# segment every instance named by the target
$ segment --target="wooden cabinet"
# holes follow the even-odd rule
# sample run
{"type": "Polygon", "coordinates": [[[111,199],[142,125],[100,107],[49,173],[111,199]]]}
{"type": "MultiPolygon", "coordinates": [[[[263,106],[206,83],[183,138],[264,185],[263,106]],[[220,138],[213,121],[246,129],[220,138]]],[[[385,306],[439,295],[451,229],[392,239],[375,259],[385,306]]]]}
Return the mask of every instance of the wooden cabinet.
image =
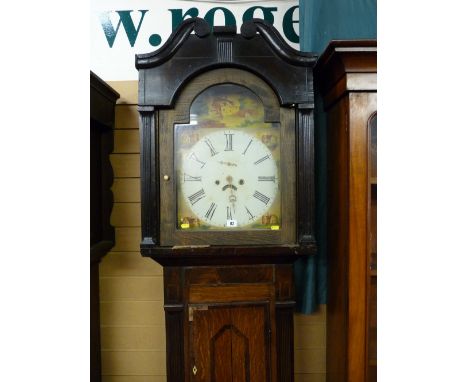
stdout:
{"type": "Polygon", "coordinates": [[[109,156],[113,149],[113,135],[115,102],[119,98],[119,94],[91,71],[90,78],[90,242],[91,246],[90,255],[91,263],[90,280],[90,374],[92,382],[101,381],[100,327],[99,306],[99,263],[115,243],[115,236],[114,229],[110,224],[110,219],[113,197],[110,189],[113,181],[113,174],[110,162],[109,156]]]}
{"type": "MultiPolygon", "coordinates": [[[[166,324],[168,359],[168,380],[191,381],[249,381],[254,382],[277,381],[293,381],[293,326],[294,298],[293,273],[292,264],[222,265],[189,266],[175,267],[168,266],[164,268],[166,324]]],[[[209,261],[215,263],[221,260],[215,256],[209,261]]],[[[265,258],[263,262],[276,261],[273,257],[269,260],[265,258]]],[[[160,259],[164,264],[171,259],[160,259]]]]}
{"type": "Polygon", "coordinates": [[[270,352],[266,351],[269,347],[259,346],[252,346],[252,344],[265,344],[270,337],[269,334],[270,326],[267,320],[269,316],[267,306],[263,305],[253,306],[248,305],[228,306],[213,304],[202,306],[188,306],[191,312],[190,337],[189,347],[193,365],[192,370],[192,381],[208,381],[213,380],[226,381],[237,380],[265,381],[270,371],[270,352]]]}
{"type": "Polygon", "coordinates": [[[377,68],[377,54],[376,41],[333,41],[320,58],[315,69],[327,116],[328,142],[328,284],[327,329],[327,382],[349,382],[376,381],[377,359],[376,337],[377,331],[377,247],[376,243],[377,191],[377,90],[376,86],[377,68]]]}
{"type": "MultiPolygon", "coordinates": [[[[195,265],[189,263],[197,259],[186,260],[189,264],[183,267],[165,266],[164,270],[167,349],[168,355],[168,381],[245,381],[256,382],[293,380],[293,328],[294,298],[293,269],[291,264],[278,264],[278,260],[273,257],[263,259],[264,264],[230,265],[234,260],[215,256],[208,262],[215,263],[225,262],[225,265],[195,265]]],[[[158,257],[163,264],[172,259],[158,257]]]]}
{"type": "MultiPolygon", "coordinates": [[[[189,293],[191,303],[188,304],[189,332],[190,375],[192,381],[266,381],[270,379],[272,361],[271,332],[272,328],[270,310],[274,301],[272,285],[262,283],[254,284],[230,284],[224,285],[192,285],[189,293]]],[[[212,275],[230,271],[224,268],[207,269],[212,275]]],[[[254,268],[244,268],[240,271],[245,274],[253,275],[258,271],[254,268]]],[[[262,267],[260,271],[266,271],[272,276],[273,267],[262,267]]],[[[240,278],[236,281],[241,281],[243,277],[239,274],[240,278]]]]}

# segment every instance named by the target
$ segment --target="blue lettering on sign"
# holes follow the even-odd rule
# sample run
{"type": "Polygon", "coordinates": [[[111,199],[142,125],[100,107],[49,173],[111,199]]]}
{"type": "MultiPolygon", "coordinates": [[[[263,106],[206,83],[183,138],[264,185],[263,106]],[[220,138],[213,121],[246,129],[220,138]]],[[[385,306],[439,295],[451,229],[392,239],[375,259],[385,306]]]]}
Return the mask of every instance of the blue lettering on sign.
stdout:
{"type": "MultiPolygon", "coordinates": [[[[116,37],[122,24],[128,40],[131,47],[133,47],[139,35],[141,26],[146,14],[150,10],[139,10],[135,11],[129,10],[117,10],[105,12],[100,14],[100,20],[103,31],[108,43],[109,47],[113,48],[116,37]],[[140,12],[140,18],[136,27],[131,16],[131,12],[140,12]],[[118,15],[118,23],[114,28],[109,15],[114,12],[118,15]]],[[[293,6],[287,10],[283,18],[282,23],[283,31],[286,38],[293,43],[299,43],[299,35],[295,32],[293,24],[300,22],[297,20],[293,20],[294,11],[298,9],[298,6],[293,6]]],[[[199,10],[193,7],[184,12],[183,9],[168,9],[172,17],[172,30],[176,29],[178,25],[186,19],[192,17],[199,17],[199,10]]],[[[223,7],[215,7],[206,12],[204,19],[213,27],[215,13],[218,11],[224,14],[225,25],[232,25],[236,24],[235,16],[231,11],[223,7]]],[[[244,22],[253,18],[254,13],[257,9],[263,11],[263,18],[268,22],[274,24],[274,17],[273,12],[277,11],[277,7],[268,7],[254,6],[245,11],[242,18],[244,22]]],[[[149,43],[155,47],[161,44],[161,37],[157,34],[152,34],[149,38],[149,43]]]]}
{"type": "Polygon", "coordinates": [[[199,12],[197,8],[193,7],[189,9],[188,9],[184,14],[182,9],[169,9],[172,15],[172,30],[175,30],[180,23],[184,21],[184,19],[192,17],[197,17],[199,16],[199,12]]]}
{"type": "Polygon", "coordinates": [[[277,11],[277,7],[270,7],[254,6],[246,10],[243,16],[243,22],[245,22],[254,18],[254,12],[258,9],[262,10],[263,14],[263,19],[268,22],[272,24],[274,24],[274,17],[273,12],[277,11]]]}
{"type": "Polygon", "coordinates": [[[123,25],[129,42],[132,48],[135,43],[137,37],[144,17],[148,10],[138,10],[141,14],[140,20],[137,28],[136,29],[130,14],[133,11],[127,10],[122,10],[118,11],[114,11],[119,15],[119,20],[115,29],[111,22],[109,15],[112,12],[106,12],[101,14],[100,17],[102,27],[110,48],[112,48],[114,43],[121,24],[123,25]]]}

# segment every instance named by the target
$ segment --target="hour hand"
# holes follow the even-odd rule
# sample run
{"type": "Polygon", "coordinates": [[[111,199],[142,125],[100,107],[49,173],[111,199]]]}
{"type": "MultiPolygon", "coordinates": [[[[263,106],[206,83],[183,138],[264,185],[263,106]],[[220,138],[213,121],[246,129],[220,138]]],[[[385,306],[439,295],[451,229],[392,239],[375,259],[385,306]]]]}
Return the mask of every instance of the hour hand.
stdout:
{"type": "Polygon", "coordinates": [[[222,190],[224,191],[228,188],[232,188],[230,189],[237,191],[237,187],[235,185],[229,184],[225,184],[227,185],[223,186],[222,190]]]}

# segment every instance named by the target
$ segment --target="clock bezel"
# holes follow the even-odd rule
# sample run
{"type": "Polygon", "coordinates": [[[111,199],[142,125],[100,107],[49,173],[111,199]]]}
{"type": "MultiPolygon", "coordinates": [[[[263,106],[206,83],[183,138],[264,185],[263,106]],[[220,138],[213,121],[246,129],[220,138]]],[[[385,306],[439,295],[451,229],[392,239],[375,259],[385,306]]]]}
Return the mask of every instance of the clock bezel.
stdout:
{"type": "Polygon", "coordinates": [[[280,107],[277,96],[268,84],[252,73],[236,68],[213,69],[192,79],[181,91],[173,109],[160,111],[159,151],[160,155],[159,177],[160,181],[160,246],[206,245],[274,245],[291,244],[296,242],[296,210],[290,206],[296,206],[296,160],[295,115],[294,110],[288,108],[280,107]],[[190,107],[194,99],[207,88],[222,84],[232,84],[245,87],[258,96],[264,106],[265,116],[265,122],[280,123],[280,140],[281,160],[279,170],[281,180],[280,188],[282,224],[279,230],[266,230],[239,228],[232,230],[185,231],[177,228],[176,195],[177,185],[174,150],[174,125],[190,123],[190,107]],[[163,180],[168,174],[169,180],[163,180]]]}

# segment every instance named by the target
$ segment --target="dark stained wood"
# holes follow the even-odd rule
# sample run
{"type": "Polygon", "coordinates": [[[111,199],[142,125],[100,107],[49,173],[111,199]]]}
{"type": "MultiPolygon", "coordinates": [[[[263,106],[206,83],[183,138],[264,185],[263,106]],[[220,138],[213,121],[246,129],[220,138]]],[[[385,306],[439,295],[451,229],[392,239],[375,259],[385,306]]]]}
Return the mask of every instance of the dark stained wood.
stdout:
{"type": "Polygon", "coordinates": [[[139,104],[158,105],[165,108],[173,106],[180,90],[189,79],[207,70],[222,66],[238,67],[266,80],[274,90],[280,100],[281,105],[291,105],[297,103],[313,103],[313,81],[312,68],[316,62],[317,54],[296,51],[287,44],[274,27],[265,23],[261,20],[253,20],[243,25],[240,30],[251,27],[261,32],[255,35],[247,34],[237,34],[232,37],[232,59],[219,61],[218,41],[225,38],[222,33],[210,33],[199,35],[189,33],[198,25],[202,25],[207,22],[199,18],[193,18],[181,23],[161,48],[153,52],[136,56],[136,66],[140,73],[145,73],[145,80],[148,88],[165,90],[148,92],[140,86],[139,93],[139,104]],[[187,61],[191,60],[188,66],[187,61]]]}
{"type": "Polygon", "coordinates": [[[90,357],[91,360],[90,367],[91,382],[99,382],[101,379],[101,357],[100,334],[100,318],[99,311],[100,307],[99,298],[99,263],[91,263],[90,282],[90,357]]]}
{"type": "Polygon", "coordinates": [[[142,239],[142,246],[153,246],[159,244],[158,221],[157,217],[159,214],[159,184],[156,180],[159,172],[158,143],[158,132],[157,113],[153,106],[140,106],[138,109],[140,116],[140,148],[141,152],[140,156],[141,160],[140,164],[141,184],[141,207],[142,211],[141,215],[142,239]]]}
{"type": "Polygon", "coordinates": [[[90,227],[91,261],[99,262],[101,257],[111,248],[115,239],[114,229],[110,224],[110,216],[112,209],[113,197],[111,189],[113,178],[113,172],[109,157],[113,150],[113,132],[115,103],[120,95],[93,73],[91,71],[90,78],[90,198],[90,227]]]}
{"type": "Polygon", "coordinates": [[[294,381],[294,360],[293,356],[294,352],[294,329],[293,325],[294,303],[290,301],[286,303],[277,303],[275,309],[276,320],[277,364],[278,382],[290,382],[294,381]]]}
{"type": "Polygon", "coordinates": [[[372,249],[371,240],[371,195],[377,179],[371,171],[370,148],[368,129],[369,118],[376,112],[376,41],[340,41],[332,42],[320,58],[315,69],[315,75],[319,82],[320,89],[324,97],[328,128],[328,223],[328,269],[327,344],[327,382],[348,382],[375,381],[375,370],[369,368],[370,364],[369,359],[374,352],[376,341],[374,327],[376,323],[373,316],[376,296],[370,269],[372,249]]]}
{"type": "Polygon", "coordinates": [[[181,268],[177,267],[166,267],[163,274],[164,276],[164,290],[165,302],[168,304],[177,304],[182,303],[183,299],[183,293],[182,272],[181,268]]]}
{"type": "Polygon", "coordinates": [[[307,192],[298,192],[297,208],[298,214],[298,236],[297,241],[304,245],[315,244],[315,223],[314,219],[315,215],[315,183],[314,178],[306,175],[310,168],[314,168],[315,159],[314,144],[314,104],[304,104],[298,106],[297,113],[298,128],[297,131],[297,151],[298,155],[297,162],[297,190],[307,190],[307,192]]]}
{"type": "Polygon", "coordinates": [[[101,125],[107,128],[113,128],[115,119],[114,113],[116,100],[121,96],[116,91],[94,73],[90,71],[90,119],[97,122],[101,125]]]}
{"type": "Polygon", "coordinates": [[[101,364],[99,300],[99,264],[101,260],[115,243],[115,233],[110,221],[113,199],[111,188],[113,180],[113,173],[109,158],[113,148],[113,135],[115,103],[119,95],[91,71],[90,76],[90,245],[90,341],[90,376],[91,382],[101,382],[101,364]]]}
{"type": "Polygon", "coordinates": [[[191,381],[216,381],[263,382],[269,380],[270,366],[268,318],[268,309],[263,305],[235,305],[228,307],[220,305],[211,305],[194,310],[190,331],[191,381]],[[256,344],[266,344],[260,347],[256,344]]]}
{"type": "Polygon", "coordinates": [[[167,381],[184,381],[187,374],[185,365],[186,359],[186,342],[185,344],[186,332],[185,321],[186,319],[184,305],[171,305],[165,304],[165,311],[166,335],[166,351],[169,356],[166,358],[167,370],[167,381]]]}
{"type": "Polygon", "coordinates": [[[346,119],[348,104],[346,99],[340,103],[333,106],[328,113],[328,156],[328,211],[327,215],[328,223],[327,234],[329,238],[333,237],[336,240],[328,240],[328,288],[327,293],[328,297],[327,306],[327,382],[346,381],[347,371],[346,367],[347,347],[347,296],[348,258],[347,254],[348,232],[347,226],[341,222],[347,221],[347,211],[349,203],[347,192],[348,185],[347,146],[346,128],[329,128],[333,126],[339,126],[348,123],[346,119]]]}
{"type": "Polygon", "coordinates": [[[376,366],[377,360],[377,277],[369,277],[368,307],[369,311],[368,312],[368,363],[370,364],[374,363],[376,366]]]}
{"type": "Polygon", "coordinates": [[[292,276],[293,273],[291,264],[283,264],[275,266],[275,275],[276,297],[276,301],[292,301],[294,296],[294,284],[292,276]]]}
{"type": "Polygon", "coordinates": [[[377,380],[377,111],[368,119],[368,176],[370,180],[368,187],[368,220],[369,224],[368,247],[367,265],[368,275],[367,280],[368,284],[367,303],[367,378],[367,382],[373,382],[377,380]]]}
{"type": "Polygon", "coordinates": [[[316,55],[296,51],[288,46],[273,27],[257,19],[243,24],[241,34],[236,34],[236,28],[209,28],[203,19],[195,18],[183,22],[160,49],[151,53],[136,56],[136,66],[139,70],[139,106],[140,120],[142,231],[141,254],[157,261],[164,266],[164,308],[166,313],[167,377],[168,382],[209,381],[242,381],[263,382],[292,381],[294,368],[293,337],[294,284],[292,263],[300,256],[315,254],[314,135],[313,115],[314,103],[312,66],[316,63],[316,55]],[[282,222],[280,230],[206,231],[185,231],[176,229],[174,196],[176,192],[174,170],[174,124],[190,122],[190,104],[205,89],[220,83],[229,83],[247,87],[257,95],[263,104],[265,122],[280,122],[282,222]]]}
{"type": "Polygon", "coordinates": [[[191,285],[204,284],[219,284],[258,283],[265,283],[272,282],[274,269],[270,264],[266,266],[242,266],[234,268],[228,267],[219,267],[215,268],[209,267],[204,267],[188,268],[186,271],[186,278],[191,285]]]}
{"type": "Polygon", "coordinates": [[[159,263],[164,266],[195,266],[218,265],[269,264],[281,264],[294,262],[298,257],[316,253],[316,245],[304,246],[295,245],[291,246],[284,246],[195,246],[173,247],[168,248],[164,247],[147,249],[141,249],[142,256],[150,257],[159,263]]]}

